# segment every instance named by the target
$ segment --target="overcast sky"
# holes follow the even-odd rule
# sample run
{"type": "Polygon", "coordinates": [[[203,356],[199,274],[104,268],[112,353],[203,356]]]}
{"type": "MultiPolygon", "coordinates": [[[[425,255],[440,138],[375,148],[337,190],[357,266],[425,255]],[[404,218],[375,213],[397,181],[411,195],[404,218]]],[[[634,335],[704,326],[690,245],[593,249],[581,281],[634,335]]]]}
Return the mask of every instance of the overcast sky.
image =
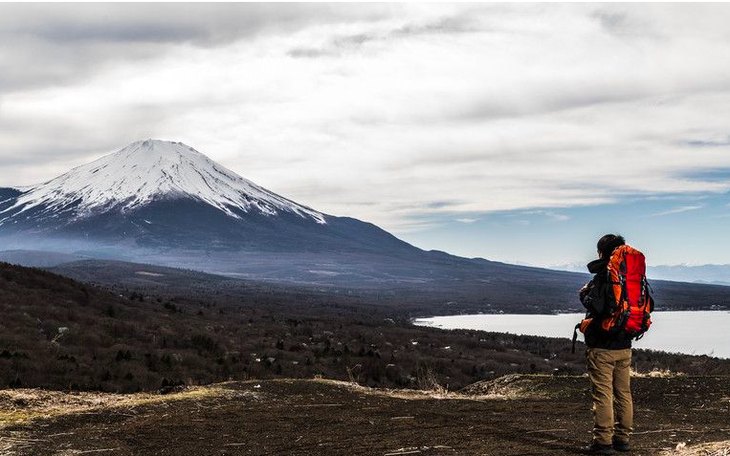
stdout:
{"type": "Polygon", "coordinates": [[[183,141],[238,173],[278,193],[327,213],[352,216],[373,222],[422,247],[441,249],[463,255],[544,264],[590,259],[596,236],[617,229],[649,250],[654,263],[730,263],[730,206],[730,5],[654,4],[462,4],[339,4],[217,4],[0,4],[0,187],[38,183],[139,139],[156,138],[183,141]]]}

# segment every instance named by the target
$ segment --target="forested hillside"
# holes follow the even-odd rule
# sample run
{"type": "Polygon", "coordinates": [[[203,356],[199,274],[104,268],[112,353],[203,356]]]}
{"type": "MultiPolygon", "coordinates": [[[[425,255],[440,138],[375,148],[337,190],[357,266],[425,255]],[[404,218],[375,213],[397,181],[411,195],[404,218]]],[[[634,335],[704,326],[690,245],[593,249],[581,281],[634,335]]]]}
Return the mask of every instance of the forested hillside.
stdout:
{"type": "MultiPolygon", "coordinates": [[[[471,331],[447,331],[413,326],[395,310],[392,297],[386,304],[369,302],[363,298],[248,285],[242,281],[237,288],[229,285],[222,296],[209,293],[207,288],[177,286],[106,290],[42,270],[0,263],[0,388],[25,386],[64,389],[119,391],[153,390],[179,384],[201,384],[231,379],[286,377],[350,379],[370,386],[427,387],[437,383],[453,389],[508,373],[582,373],[585,365],[581,353],[571,355],[568,340],[506,335],[471,331]]],[[[656,368],[713,375],[730,372],[730,361],[709,358],[638,352],[635,359],[642,371],[656,368]]]]}

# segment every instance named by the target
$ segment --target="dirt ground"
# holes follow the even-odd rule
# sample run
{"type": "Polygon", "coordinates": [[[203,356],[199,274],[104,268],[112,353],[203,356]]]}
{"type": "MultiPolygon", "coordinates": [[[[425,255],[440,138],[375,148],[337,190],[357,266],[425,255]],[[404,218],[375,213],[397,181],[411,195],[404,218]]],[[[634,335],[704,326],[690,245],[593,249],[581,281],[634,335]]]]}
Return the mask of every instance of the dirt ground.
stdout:
{"type": "MultiPolygon", "coordinates": [[[[376,390],[325,380],[283,380],[231,382],[164,395],[146,394],[139,395],[67,394],[28,390],[0,391],[0,456],[37,455],[69,456],[82,454],[110,456],[297,455],[337,456],[374,455],[386,456],[409,455],[572,455],[590,440],[591,417],[586,378],[578,377],[511,376],[495,382],[474,385],[465,392],[447,394],[376,390]]],[[[714,443],[712,447],[699,444],[730,441],[730,378],[718,377],[633,378],[636,424],[633,455],[678,454],[717,456],[730,455],[730,444],[714,443]]]]}

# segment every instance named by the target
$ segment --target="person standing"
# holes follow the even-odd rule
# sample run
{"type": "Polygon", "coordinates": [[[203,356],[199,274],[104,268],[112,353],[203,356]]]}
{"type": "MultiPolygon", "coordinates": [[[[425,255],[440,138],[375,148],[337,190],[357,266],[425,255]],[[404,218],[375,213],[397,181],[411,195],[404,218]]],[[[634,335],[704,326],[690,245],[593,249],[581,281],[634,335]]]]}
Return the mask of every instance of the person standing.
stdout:
{"type": "Polygon", "coordinates": [[[580,299],[586,310],[586,317],[577,327],[584,333],[587,350],[587,369],[590,382],[594,416],[593,439],[590,445],[583,449],[583,453],[590,454],[610,455],[617,451],[630,451],[630,437],[633,430],[633,404],[630,383],[630,374],[632,351],[632,339],[644,333],[650,324],[649,315],[653,302],[649,296],[646,281],[644,255],[627,245],[621,235],[607,234],[599,239],[597,247],[598,258],[587,265],[588,269],[595,276],[579,292],[580,299]],[[618,317],[623,302],[624,315],[632,315],[622,321],[618,317]]]}

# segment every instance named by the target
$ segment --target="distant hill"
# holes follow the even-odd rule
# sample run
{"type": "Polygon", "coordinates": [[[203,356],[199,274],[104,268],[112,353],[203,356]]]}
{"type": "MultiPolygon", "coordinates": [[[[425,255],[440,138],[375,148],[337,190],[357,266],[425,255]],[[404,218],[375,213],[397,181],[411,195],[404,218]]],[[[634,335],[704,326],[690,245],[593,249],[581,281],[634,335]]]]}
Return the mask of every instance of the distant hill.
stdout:
{"type": "Polygon", "coordinates": [[[678,265],[666,266],[666,265],[650,267],[649,269],[652,276],[665,280],[726,285],[730,285],[730,265],[711,265],[678,265]]]}
{"type": "Polygon", "coordinates": [[[196,271],[145,264],[134,263],[111,260],[84,259],[55,265],[47,269],[53,272],[83,282],[92,282],[108,286],[117,286],[149,288],[182,289],[197,285],[203,285],[220,288],[227,283],[233,283],[237,286],[243,286],[246,282],[233,278],[196,271]]]}
{"type": "Polygon", "coordinates": [[[57,252],[26,250],[7,250],[5,251],[0,251],[0,261],[30,267],[52,267],[64,263],[81,260],[87,257],[79,255],[57,252]]]}
{"type": "MultiPolygon", "coordinates": [[[[724,264],[707,264],[703,265],[660,265],[647,267],[647,274],[650,279],[712,284],[721,285],[730,285],[730,265],[724,264]]],[[[555,265],[549,268],[556,270],[576,272],[585,272],[586,266],[581,263],[574,262],[555,265]]]]}
{"type": "MultiPolygon", "coordinates": [[[[380,304],[392,308],[391,313],[407,317],[467,313],[542,313],[582,311],[582,307],[577,298],[576,290],[590,278],[588,274],[562,273],[533,268],[488,263],[472,265],[466,272],[462,281],[441,277],[427,283],[416,281],[411,283],[393,282],[388,286],[351,289],[345,284],[326,286],[312,283],[302,284],[265,281],[234,275],[225,276],[190,270],[109,260],[82,260],[53,266],[51,271],[82,281],[109,287],[143,288],[171,294],[183,295],[192,292],[234,299],[244,293],[274,293],[319,295],[346,302],[348,297],[380,304]],[[481,276],[485,271],[496,278],[485,280],[481,276]]],[[[651,281],[659,310],[684,310],[722,308],[730,308],[728,297],[730,287],[662,281],[651,281]]]]}

